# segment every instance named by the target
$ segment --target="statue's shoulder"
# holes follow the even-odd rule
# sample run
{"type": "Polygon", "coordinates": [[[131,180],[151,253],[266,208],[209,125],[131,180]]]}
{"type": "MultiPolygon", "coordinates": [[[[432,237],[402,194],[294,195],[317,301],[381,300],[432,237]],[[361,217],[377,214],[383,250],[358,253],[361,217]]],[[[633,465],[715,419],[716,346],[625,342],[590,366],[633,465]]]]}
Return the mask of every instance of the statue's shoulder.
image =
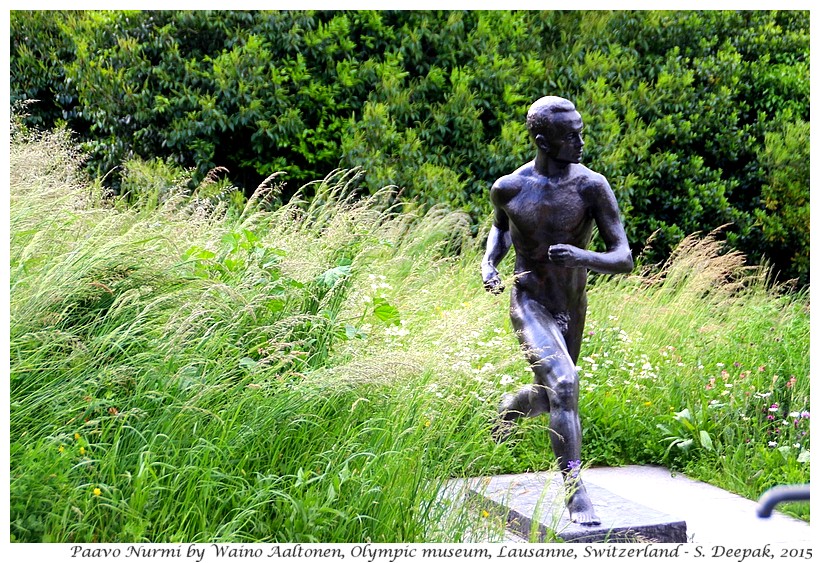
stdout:
{"type": "Polygon", "coordinates": [[[582,181],[581,185],[584,192],[586,192],[590,195],[595,195],[611,191],[610,186],[605,176],[588,168],[581,164],[575,165],[575,173],[582,181]]]}
{"type": "Polygon", "coordinates": [[[532,173],[532,163],[528,163],[509,174],[498,178],[492,186],[490,195],[493,202],[500,206],[506,203],[518,194],[529,181],[532,173]]]}

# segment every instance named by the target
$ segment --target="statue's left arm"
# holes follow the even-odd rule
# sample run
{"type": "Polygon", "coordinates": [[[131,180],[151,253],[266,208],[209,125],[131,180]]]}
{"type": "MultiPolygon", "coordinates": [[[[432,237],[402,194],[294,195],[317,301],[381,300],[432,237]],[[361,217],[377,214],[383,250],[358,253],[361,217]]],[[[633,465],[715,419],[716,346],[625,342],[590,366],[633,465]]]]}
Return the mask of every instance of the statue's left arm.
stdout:
{"type": "Polygon", "coordinates": [[[611,187],[603,176],[597,175],[599,180],[592,183],[585,192],[593,217],[606,247],[605,252],[596,252],[565,244],[552,245],[549,250],[550,262],[568,267],[585,267],[593,271],[609,274],[630,272],[635,266],[621,219],[618,205],[611,187]]]}

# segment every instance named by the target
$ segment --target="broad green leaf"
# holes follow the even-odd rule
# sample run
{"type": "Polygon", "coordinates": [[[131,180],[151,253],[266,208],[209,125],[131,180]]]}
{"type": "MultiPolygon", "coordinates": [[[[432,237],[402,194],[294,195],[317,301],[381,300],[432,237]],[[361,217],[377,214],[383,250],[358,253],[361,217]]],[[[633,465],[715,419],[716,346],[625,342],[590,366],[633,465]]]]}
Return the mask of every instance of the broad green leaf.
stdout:
{"type": "Polygon", "coordinates": [[[258,364],[258,362],[249,357],[244,357],[239,361],[239,365],[243,367],[251,370],[255,368],[258,364]]]}
{"type": "Polygon", "coordinates": [[[389,324],[399,324],[400,320],[400,314],[397,308],[391,305],[385,300],[382,298],[376,298],[374,301],[374,309],[373,314],[380,320],[389,324]]]}
{"type": "Polygon", "coordinates": [[[319,275],[317,279],[319,283],[329,288],[334,286],[339,280],[344,278],[350,274],[351,266],[348,265],[344,266],[337,266],[326,271],[319,275]]]}
{"type": "Polygon", "coordinates": [[[713,449],[713,445],[712,440],[707,431],[701,430],[699,433],[700,438],[700,442],[703,447],[711,452],[713,449]]]}
{"type": "Polygon", "coordinates": [[[693,445],[694,441],[694,440],[690,438],[690,439],[683,440],[677,443],[677,447],[683,450],[687,450],[693,445]]]}

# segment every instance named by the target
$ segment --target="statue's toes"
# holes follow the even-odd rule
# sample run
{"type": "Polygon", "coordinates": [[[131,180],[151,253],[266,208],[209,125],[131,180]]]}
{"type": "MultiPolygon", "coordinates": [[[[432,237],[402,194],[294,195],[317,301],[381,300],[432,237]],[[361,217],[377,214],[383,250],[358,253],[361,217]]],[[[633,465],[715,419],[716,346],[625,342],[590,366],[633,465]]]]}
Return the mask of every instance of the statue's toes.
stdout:
{"type": "Polygon", "coordinates": [[[592,514],[593,515],[579,515],[574,518],[573,517],[573,521],[581,525],[587,526],[591,526],[600,525],[601,523],[600,519],[596,515],[592,514]]]}

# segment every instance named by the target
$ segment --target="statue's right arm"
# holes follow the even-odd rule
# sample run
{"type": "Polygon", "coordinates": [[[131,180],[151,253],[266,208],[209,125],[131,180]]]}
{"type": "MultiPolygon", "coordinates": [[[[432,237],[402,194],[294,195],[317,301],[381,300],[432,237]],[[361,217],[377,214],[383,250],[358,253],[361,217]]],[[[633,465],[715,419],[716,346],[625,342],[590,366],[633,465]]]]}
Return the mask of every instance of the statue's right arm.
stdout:
{"type": "Polygon", "coordinates": [[[491,293],[498,294],[504,290],[497,268],[512,246],[509,228],[509,219],[502,207],[502,200],[505,199],[504,187],[501,183],[503,179],[499,179],[491,189],[490,198],[494,208],[494,215],[493,224],[488,235],[486,251],[481,264],[482,277],[485,289],[491,293]]]}

